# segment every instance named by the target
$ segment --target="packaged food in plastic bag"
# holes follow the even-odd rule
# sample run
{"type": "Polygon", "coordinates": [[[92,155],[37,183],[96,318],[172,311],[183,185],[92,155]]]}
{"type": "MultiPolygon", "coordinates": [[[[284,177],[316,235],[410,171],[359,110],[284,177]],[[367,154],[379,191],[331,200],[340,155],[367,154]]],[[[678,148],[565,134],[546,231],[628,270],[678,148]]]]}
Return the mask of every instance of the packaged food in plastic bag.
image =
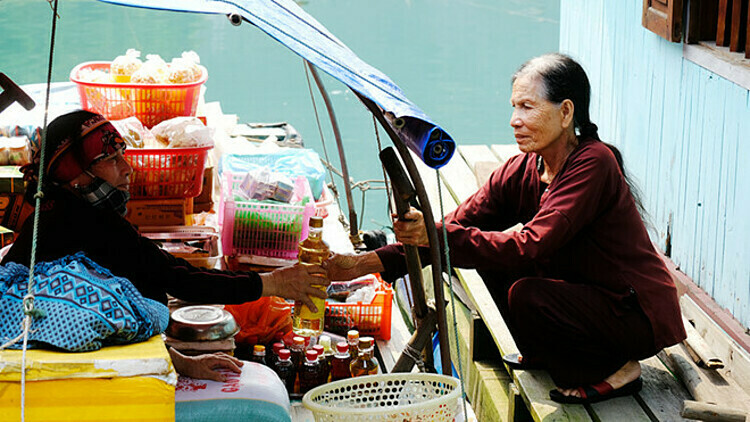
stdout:
{"type": "Polygon", "coordinates": [[[85,82],[100,83],[107,84],[112,82],[112,79],[110,75],[103,71],[98,69],[94,70],[85,68],[80,70],[77,76],[80,80],[85,82]]]}
{"type": "Polygon", "coordinates": [[[199,147],[214,146],[214,142],[213,138],[214,132],[214,128],[205,126],[201,120],[195,117],[178,117],[161,122],[152,128],[151,133],[155,136],[156,140],[170,148],[180,148],[199,147]]]}
{"type": "Polygon", "coordinates": [[[327,293],[330,299],[344,301],[348,299],[354,292],[366,287],[371,287],[374,293],[377,279],[373,276],[369,274],[350,281],[333,281],[327,288],[327,293]]]}
{"type": "Polygon", "coordinates": [[[158,55],[151,54],[147,56],[147,60],[131,76],[131,83],[156,84],[160,84],[167,83],[168,69],[167,63],[158,55]]]}
{"type": "Polygon", "coordinates": [[[260,201],[270,199],[285,203],[289,203],[294,193],[294,182],[288,177],[283,174],[271,171],[269,167],[265,166],[251,171],[246,174],[239,186],[238,193],[246,199],[248,199],[260,201]]]}
{"type": "Polygon", "coordinates": [[[111,121],[129,147],[136,148],[143,148],[147,146],[155,147],[156,141],[154,135],[139,121],[137,117],[133,116],[128,118],[120,120],[115,120],[111,121]]]}
{"type": "Polygon", "coordinates": [[[110,65],[110,74],[113,81],[120,83],[126,83],[130,82],[132,76],[143,64],[139,57],[140,57],[140,51],[133,49],[128,49],[124,55],[115,58],[110,65]]]}
{"type": "Polygon", "coordinates": [[[12,137],[0,137],[0,165],[6,165],[21,166],[30,163],[30,155],[29,142],[27,136],[14,136],[12,137]]]}
{"type": "Polygon", "coordinates": [[[185,83],[196,82],[202,77],[202,69],[199,67],[200,61],[198,54],[193,51],[182,52],[181,57],[172,59],[169,68],[168,80],[172,83],[185,83]]]}

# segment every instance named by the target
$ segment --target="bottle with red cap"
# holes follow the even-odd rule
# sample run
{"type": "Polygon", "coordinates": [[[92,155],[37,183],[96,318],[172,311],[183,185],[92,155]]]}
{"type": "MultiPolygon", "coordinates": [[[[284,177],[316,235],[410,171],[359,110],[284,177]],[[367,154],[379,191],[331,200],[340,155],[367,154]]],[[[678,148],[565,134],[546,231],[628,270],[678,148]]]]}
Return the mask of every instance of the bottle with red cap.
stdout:
{"type": "Polygon", "coordinates": [[[295,367],[291,360],[291,352],[287,349],[279,349],[278,358],[273,368],[284,384],[289,394],[290,393],[294,392],[296,373],[295,367]]]}
{"type": "Polygon", "coordinates": [[[331,381],[335,381],[350,378],[351,374],[350,366],[351,358],[349,352],[349,346],[347,342],[340,341],[336,345],[336,353],[332,361],[331,376],[331,381]]]}
{"type": "Polygon", "coordinates": [[[278,354],[280,350],[284,348],[284,344],[280,342],[275,342],[272,346],[271,352],[266,354],[266,363],[269,367],[273,368],[275,364],[278,359],[278,354]]]}
{"type": "Polygon", "coordinates": [[[320,381],[320,364],[318,360],[318,353],[314,350],[308,350],[306,353],[306,359],[299,372],[299,379],[300,393],[304,394],[313,388],[321,384],[320,381]]]}
{"type": "Polygon", "coordinates": [[[323,345],[318,344],[318,345],[313,346],[313,350],[318,353],[319,371],[319,384],[323,384],[327,382],[329,373],[328,365],[325,359],[324,352],[325,354],[325,349],[323,345]]]}

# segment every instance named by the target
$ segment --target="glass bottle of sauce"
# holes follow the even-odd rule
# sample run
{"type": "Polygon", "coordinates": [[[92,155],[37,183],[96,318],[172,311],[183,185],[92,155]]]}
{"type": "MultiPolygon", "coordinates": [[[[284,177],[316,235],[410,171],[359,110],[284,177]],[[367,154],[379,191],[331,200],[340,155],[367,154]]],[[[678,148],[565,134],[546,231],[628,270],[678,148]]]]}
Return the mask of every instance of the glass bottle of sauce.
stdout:
{"type": "Polygon", "coordinates": [[[378,365],[377,361],[374,357],[374,339],[371,337],[362,337],[359,341],[359,347],[360,353],[356,360],[351,362],[350,367],[352,377],[356,377],[370,375],[374,375],[378,373],[378,365]]]}
{"type": "Polygon", "coordinates": [[[284,343],[278,342],[273,344],[270,353],[266,353],[266,362],[269,367],[274,368],[275,363],[278,359],[278,354],[280,350],[284,348],[284,343]]]}
{"type": "Polygon", "coordinates": [[[303,363],[304,359],[305,347],[305,338],[298,336],[293,337],[293,343],[290,349],[291,355],[291,359],[295,367],[295,370],[298,371],[303,363]]]}
{"type": "Polygon", "coordinates": [[[299,372],[299,378],[300,394],[304,394],[313,388],[320,385],[320,365],[318,359],[318,353],[314,350],[308,350],[306,353],[306,359],[299,372]]]}
{"type": "Polygon", "coordinates": [[[273,368],[284,384],[288,393],[292,393],[294,389],[296,375],[296,371],[294,365],[291,360],[291,351],[286,349],[279,350],[278,358],[273,368]]]}
{"type": "Polygon", "coordinates": [[[349,347],[348,343],[343,341],[337,343],[336,347],[337,351],[332,361],[331,376],[331,381],[335,381],[352,377],[350,368],[351,358],[349,352],[349,347]]]}
{"type": "Polygon", "coordinates": [[[253,354],[251,360],[251,361],[259,363],[263,365],[266,365],[266,355],[265,346],[263,345],[256,344],[253,348],[253,354]]]}
{"type": "Polygon", "coordinates": [[[352,361],[356,359],[359,353],[358,350],[359,338],[359,334],[357,330],[349,330],[347,334],[347,338],[349,350],[350,357],[352,361]]]}

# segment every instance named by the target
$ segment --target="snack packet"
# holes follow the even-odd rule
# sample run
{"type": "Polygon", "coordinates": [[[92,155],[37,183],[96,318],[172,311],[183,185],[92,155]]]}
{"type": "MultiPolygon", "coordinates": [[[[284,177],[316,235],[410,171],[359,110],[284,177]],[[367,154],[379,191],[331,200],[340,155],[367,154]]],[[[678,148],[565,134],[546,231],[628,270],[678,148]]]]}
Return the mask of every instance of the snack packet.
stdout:
{"type": "Polygon", "coordinates": [[[110,65],[110,73],[112,81],[120,83],[129,83],[134,72],[135,72],[142,66],[142,62],[139,58],[141,53],[137,50],[133,49],[128,49],[125,55],[119,56],[114,59],[110,65]]]}
{"type": "Polygon", "coordinates": [[[202,71],[199,65],[200,61],[198,54],[193,51],[182,52],[181,58],[173,58],[169,66],[168,80],[172,83],[189,83],[198,81],[202,75],[202,71]]]}
{"type": "Polygon", "coordinates": [[[162,84],[168,81],[167,77],[169,70],[167,64],[159,55],[149,54],[146,61],[142,66],[131,75],[131,83],[157,84],[162,84]]]}

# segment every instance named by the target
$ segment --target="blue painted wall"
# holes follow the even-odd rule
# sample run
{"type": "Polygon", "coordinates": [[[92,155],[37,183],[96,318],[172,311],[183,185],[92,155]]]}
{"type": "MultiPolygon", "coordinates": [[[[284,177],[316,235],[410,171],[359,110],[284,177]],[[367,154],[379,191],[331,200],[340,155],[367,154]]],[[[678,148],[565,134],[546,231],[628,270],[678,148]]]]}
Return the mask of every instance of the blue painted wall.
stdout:
{"type": "Polygon", "coordinates": [[[746,165],[750,157],[750,96],[749,91],[683,58],[681,44],[667,42],[641,26],[642,0],[561,0],[560,51],[578,59],[587,71],[592,85],[592,120],[599,125],[601,138],[615,144],[623,151],[626,167],[641,188],[651,227],[652,239],[665,251],[668,230],[671,234],[671,257],[680,268],[746,327],[750,327],[750,172],[746,165]]]}

